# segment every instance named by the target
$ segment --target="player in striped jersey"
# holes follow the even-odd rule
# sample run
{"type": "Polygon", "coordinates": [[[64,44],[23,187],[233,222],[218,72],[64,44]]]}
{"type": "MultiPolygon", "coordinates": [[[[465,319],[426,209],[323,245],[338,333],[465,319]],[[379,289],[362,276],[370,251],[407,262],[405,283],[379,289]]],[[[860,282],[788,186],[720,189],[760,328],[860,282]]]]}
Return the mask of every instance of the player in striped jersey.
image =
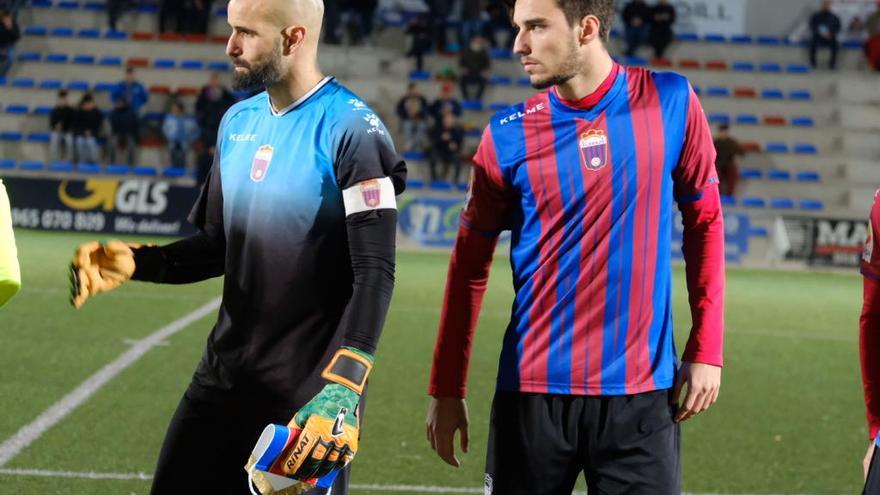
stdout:
{"type": "Polygon", "coordinates": [[[611,59],[606,46],[614,6],[611,0],[508,0],[518,32],[514,47],[533,86],[543,92],[492,117],[474,159],[473,177],[450,266],[429,392],[433,397],[427,421],[429,441],[447,463],[458,465],[452,444],[455,431],[460,430],[463,449],[467,443],[466,375],[471,344],[496,242],[501,231],[511,230],[511,261],[515,297],[502,348],[491,421],[486,474],[486,494],[570,494],[581,471],[596,493],[668,494],[680,492],[679,423],[707,409],[717,399],[721,376],[724,278],[723,226],[711,133],[698,100],[686,77],[619,66],[611,59]],[[671,236],[674,200],[683,215],[687,281],[693,324],[680,368],[673,340],[671,297],[671,236]]]}
{"type": "Polygon", "coordinates": [[[864,278],[863,295],[863,305],[860,320],[860,351],[862,374],[870,443],[864,461],[864,471],[866,480],[864,493],[868,495],[880,495],[880,456],[874,455],[880,443],[880,357],[878,353],[880,349],[880,248],[876,247],[880,240],[877,229],[880,225],[880,190],[877,190],[869,218],[868,235],[862,257],[860,270],[864,278]]]}

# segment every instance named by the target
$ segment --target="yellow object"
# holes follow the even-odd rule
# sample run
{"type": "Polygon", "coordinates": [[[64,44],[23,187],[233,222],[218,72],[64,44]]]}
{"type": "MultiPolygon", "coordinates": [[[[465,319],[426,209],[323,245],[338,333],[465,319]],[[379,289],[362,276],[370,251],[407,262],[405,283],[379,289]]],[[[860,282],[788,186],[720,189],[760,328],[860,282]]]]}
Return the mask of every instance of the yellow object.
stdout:
{"type": "Polygon", "coordinates": [[[302,482],[297,482],[285,488],[279,489],[275,489],[270,480],[271,474],[263,472],[254,468],[257,461],[256,457],[251,455],[245,467],[250,476],[250,480],[257,488],[262,495],[300,495],[305,493],[314,487],[308,483],[302,482]]]}
{"type": "Polygon", "coordinates": [[[134,255],[130,245],[117,240],[113,240],[103,244],[95,241],[83,244],[77,249],[71,264],[72,285],[71,298],[71,304],[78,309],[84,305],[88,298],[102,292],[107,292],[118,287],[130,279],[135,270],[134,255]]]}
{"type": "Polygon", "coordinates": [[[340,422],[333,418],[327,418],[316,415],[312,415],[303,426],[296,425],[294,419],[289,426],[296,428],[303,428],[295,442],[282,455],[281,469],[285,475],[293,476],[305,465],[319,465],[325,461],[334,464],[346,465],[352,460],[358,449],[359,428],[349,424],[340,422]]]}
{"type": "Polygon", "coordinates": [[[0,179],[0,307],[4,306],[21,288],[21,277],[12,225],[10,204],[5,187],[0,179]]]}
{"type": "Polygon", "coordinates": [[[336,352],[330,362],[323,371],[321,376],[330,381],[347,387],[359,395],[362,395],[367,379],[372,368],[372,363],[366,358],[357,353],[343,347],[336,352]],[[354,378],[347,376],[336,371],[340,361],[345,359],[352,360],[363,367],[361,376],[354,378]]]}

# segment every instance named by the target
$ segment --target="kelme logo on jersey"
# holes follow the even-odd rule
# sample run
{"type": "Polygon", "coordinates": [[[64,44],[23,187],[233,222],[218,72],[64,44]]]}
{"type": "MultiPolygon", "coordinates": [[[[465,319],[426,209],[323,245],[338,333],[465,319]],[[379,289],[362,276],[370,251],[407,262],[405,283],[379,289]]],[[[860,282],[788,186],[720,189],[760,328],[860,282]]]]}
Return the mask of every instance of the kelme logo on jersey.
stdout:
{"type": "Polygon", "coordinates": [[[251,180],[255,182],[260,182],[265,178],[273,156],[274,148],[269,145],[264,145],[259,148],[254,157],[252,164],[250,175],[251,180]]]}
{"type": "Polygon", "coordinates": [[[604,167],[607,163],[608,159],[608,140],[606,134],[601,130],[594,129],[585,132],[580,135],[579,144],[581,155],[584,165],[588,170],[597,171],[604,167]]]}
{"type": "Polygon", "coordinates": [[[381,187],[378,180],[368,180],[360,183],[361,194],[367,207],[371,208],[375,208],[381,203],[381,187]]]}

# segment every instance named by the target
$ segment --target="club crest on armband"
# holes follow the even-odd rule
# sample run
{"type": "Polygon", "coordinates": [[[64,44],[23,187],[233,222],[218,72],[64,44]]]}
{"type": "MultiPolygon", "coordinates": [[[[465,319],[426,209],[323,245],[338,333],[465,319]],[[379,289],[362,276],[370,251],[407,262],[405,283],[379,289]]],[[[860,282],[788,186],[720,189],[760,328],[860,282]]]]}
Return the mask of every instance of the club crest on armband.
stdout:
{"type": "Polygon", "coordinates": [[[366,206],[370,208],[374,208],[378,207],[381,201],[381,187],[379,181],[374,179],[366,181],[360,183],[360,187],[363,200],[366,206]]]}
{"type": "Polygon", "coordinates": [[[597,171],[603,168],[608,163],[608,139],[604,131],[596,129],[592,129],[581,134],[579,138],[579,147],[583,164],[588,170],[597,171]]]}
{"type": "Polygon", "coordinates": [[[264,145],[259,148],[256,153],[253,160],[250,175],[251,180],[255,182],[261,182],[265,178],[273,156],[274,148],[269,145],[264,145]]]}

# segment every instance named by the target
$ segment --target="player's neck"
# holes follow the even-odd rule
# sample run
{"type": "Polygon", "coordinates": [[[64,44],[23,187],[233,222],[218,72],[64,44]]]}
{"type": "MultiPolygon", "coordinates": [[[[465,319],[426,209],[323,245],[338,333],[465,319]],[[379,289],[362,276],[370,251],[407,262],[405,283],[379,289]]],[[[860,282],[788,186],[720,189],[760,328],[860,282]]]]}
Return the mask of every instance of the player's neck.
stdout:
{"type": "Polygon", "coordinates": [[[565,83],[561,84],[556,87],[557,94],[565,100],[572,101],[579,101],[591,94],[595,93],[598,89],[611,73],[614,67],[614,61],[605,50],[591,58],[593,59],[586,64],[587,70],[575,76],[565,83]]]}
{"type": "Polygon", "coordinates": [[[291,75],[289,79],[281,83],[268,88],[267,91],[272,107],[277,111],[286,108],[301,98],[308,93],[326,77],[321,73],[319,69],[315,69],[306,71],[299,71],[291,75]]]}

